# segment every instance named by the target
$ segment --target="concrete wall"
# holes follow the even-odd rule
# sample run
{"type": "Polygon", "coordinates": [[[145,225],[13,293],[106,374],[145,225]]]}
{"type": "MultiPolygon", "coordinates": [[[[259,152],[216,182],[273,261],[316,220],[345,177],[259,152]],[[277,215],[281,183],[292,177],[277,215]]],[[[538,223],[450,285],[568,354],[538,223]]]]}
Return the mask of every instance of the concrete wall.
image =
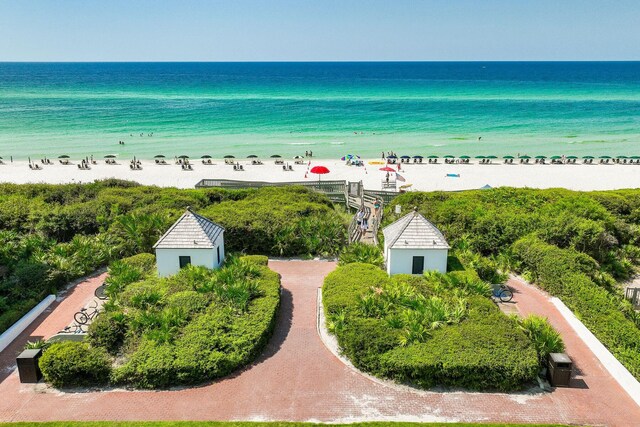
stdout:
{"type": "Polygon", "coordinates": [[[448,249],[386,249],[385,257],[388,275],[399,274],[411,274],[412,270],[413,256],[424,256],[424,271],[430,271],[434,270],[446,274],[448,249]]]}
{"type": "Polygon", "coordinates": [[[2,351],[18,336],[41,314],[56,300],[55,295],[49,295],[27,313],[3,333],[0,336],[0,352],[2,351]]]}
{"type": "Polygon", "coordinates": [[[179,256],[191,256],[191,265],[203,266],[212,269],[218,268],[223,263],[225,258],[224,235],[222,232],[215,242],[216,246],[212,249],[156,249],[156,263],[159,277],[164,277],[176,274],[180,269],[179,256]],[[217,254],[217,247],[220,246],[220,263],[218,263],[217,254]]]}

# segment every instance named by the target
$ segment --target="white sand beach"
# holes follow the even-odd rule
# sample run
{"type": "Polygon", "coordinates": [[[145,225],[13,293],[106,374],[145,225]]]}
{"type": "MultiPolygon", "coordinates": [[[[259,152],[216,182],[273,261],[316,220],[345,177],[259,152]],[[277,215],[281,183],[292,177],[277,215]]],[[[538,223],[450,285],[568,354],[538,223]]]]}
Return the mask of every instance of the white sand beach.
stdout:
{"type": "MultiPolygon", "coordinates": [[[[289,161],[293,168],[293,172],[284,172],[281,165],[275,165],[273,160],[263,160],[264,165],[253,165],[245,159],[239,160],[245,171],[236,171],[222,160],[214,160],[212,165],[203,165],[200,160],[192,160],[193,171],[185,171],[171,161],[166,165],[156,165],[153,160],[142,160],[142,170],[130,170],[128,160],[122,159],[114,165],[107,165],[101,160],[89,170],[79,170],[75,159],[70,165],[61,165],[56,159],[53,165],[41,165],[43,170],[30,170],[26,161],[6,162],[0,166],[0,182],[17,183],[85,183],[108,178],[115,178],[134,181],[147,185],[153,185],[165,187],[192,188],[202,179],[225,179],[275,182],[317,180],[319,176],[306,172],[313,166],[322,165],[328,167],[331,173],[321,176],[321,180],[334,180],[363,181],[365,188],[379,190],[386,173],[379,170],[385,165],[371,165],[367,159],[364,167],[348,166],[343,161],[313,159],[301,166],[289,161]]],[[[410,191],[429,191],[440,190],[447,191],[477,189],[487,185],[494,187],[504,186],[542,188],[559,187],[576,190],[601,190],[631,188],[640,188],[640,165],[618,164],[566,165],[536,164],[522,165],[518,164],[506,165],[498,162],[487,165],[473,162],[469,164],[403,164],[399,173],[406,181],[397,184],[412,184],[410,191]],[[459,177],[448,177],[447,174],[459,174],[459,177]]]]}

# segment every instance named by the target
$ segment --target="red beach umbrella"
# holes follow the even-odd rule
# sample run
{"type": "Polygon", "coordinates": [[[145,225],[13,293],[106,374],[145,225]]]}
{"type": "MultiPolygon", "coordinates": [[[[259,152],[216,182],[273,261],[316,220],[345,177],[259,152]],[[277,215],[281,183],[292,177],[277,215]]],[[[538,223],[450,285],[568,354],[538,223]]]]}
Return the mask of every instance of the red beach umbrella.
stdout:
{"type": "Polygon", "coordinates": [[[310,171],[311,173],[318,174],[320,181],[320,175],[326,174],[330,173],[330,171],[327,167],[323,166],[314,166],[310,171]]]}
{"type": "Polygon", "coordinates": [[[395,169],[394,169],[390,167],[386,166],[387,167],[380,168],[380,171],[391,172],[395,172],[395,169]]]}

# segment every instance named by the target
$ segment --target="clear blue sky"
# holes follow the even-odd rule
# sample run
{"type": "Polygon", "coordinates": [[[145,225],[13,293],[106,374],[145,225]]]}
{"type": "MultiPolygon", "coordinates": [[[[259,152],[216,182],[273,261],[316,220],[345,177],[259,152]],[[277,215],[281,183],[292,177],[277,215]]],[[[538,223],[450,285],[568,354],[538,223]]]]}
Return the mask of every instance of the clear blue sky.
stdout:
{"type": "Polygon", "coordinates": [[[388,60],[640,60],[640,0],[369,0],[225,0],[0,0],[0,61],[225,61],[388,60]]]}

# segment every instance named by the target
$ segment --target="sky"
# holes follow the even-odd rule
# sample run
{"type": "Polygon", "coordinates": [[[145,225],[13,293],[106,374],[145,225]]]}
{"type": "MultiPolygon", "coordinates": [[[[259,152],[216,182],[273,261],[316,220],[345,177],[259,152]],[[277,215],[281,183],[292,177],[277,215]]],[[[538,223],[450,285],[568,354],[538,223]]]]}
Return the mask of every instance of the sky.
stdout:
{"type": "Polygon", "coordinates": [[[394,61],[573,60],[640,60],[640,0],[634,0],[349,0],[0,0],[0,61],[394,61]]]}

